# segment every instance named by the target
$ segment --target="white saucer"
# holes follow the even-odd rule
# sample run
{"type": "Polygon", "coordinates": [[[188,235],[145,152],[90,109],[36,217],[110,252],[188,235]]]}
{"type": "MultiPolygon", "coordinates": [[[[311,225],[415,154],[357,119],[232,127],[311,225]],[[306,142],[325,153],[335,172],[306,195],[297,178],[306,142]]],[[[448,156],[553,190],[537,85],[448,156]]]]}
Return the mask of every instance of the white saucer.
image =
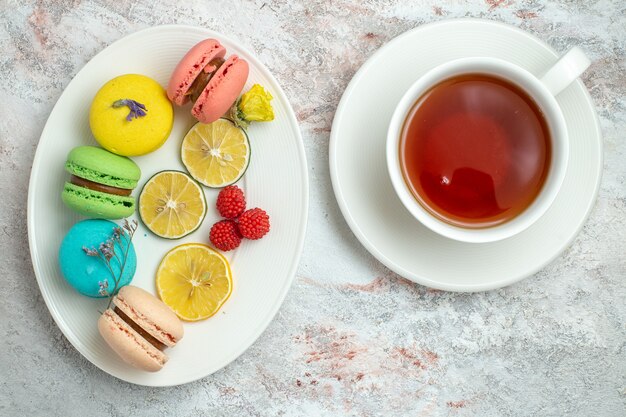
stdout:
{"type": "Polygon", "coordinates": [[[415,220],[403,206],[393,190],[385,165],[385,142],[387,127],[395,106],[410,84],[428,70],[449,60],[473,56],[497,57],[517,64],[538,75],[555,63],[558,55],[553,49],[532,35],[511,26],[486,20],[460,19],[439,22],[421,26],[394,39],[382,47],[361,67],[348,86],[341,100],[334,119],[330,141],[330,171],[335,194],[342,212],[353,232],[371,254],[393,271],[417,283],[440,289],[454,291],[482,291],[506,286],[535,273],[554,259],[570,244],[585,222],[596,199],[602,172],[602,140],[598,120],[590,97],[583,83],[578,80],[558,96],[566,121],[571,141],[569,166],[563,186],[551,208],[538,222],[517,236],[495,243],[471,244],[454,241],[435,234],[415,220]]]}

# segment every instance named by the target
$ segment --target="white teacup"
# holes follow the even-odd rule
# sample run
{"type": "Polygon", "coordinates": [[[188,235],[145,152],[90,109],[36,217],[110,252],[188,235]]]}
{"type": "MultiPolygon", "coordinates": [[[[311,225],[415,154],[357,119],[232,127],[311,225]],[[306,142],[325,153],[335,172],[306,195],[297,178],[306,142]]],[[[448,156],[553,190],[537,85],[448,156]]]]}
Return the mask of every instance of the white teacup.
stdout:
{"type": "Polygon", "coordinates": [[[459,241],[479,243],[497,241],[516,235],[531,226],[546,212],[555,199],[565,177],[569,154],[569,145],[567,129],[564,117],[555,97],[582,74],[591,63],[579,47],[572,47],[558,62],[539,77],[516,65],[500,59],[484,57],[477,57],[458,59],[438,66],[429,71],[412,84],[400,100],[392,116],[387,135],[386,152],[388,169],[392,184],[402,203],[415,218],[431,230],[443,236],[459,241]],[[402,129],[409,112],[420,97],[432,87],[445,80],[463,74],[483,74],[495,76],[507,80],[523,89],[536,103],[542,112],[548,125],[551,142],[551,159],[548,174],[540,192],[533,202],[522,212],[511,220],[495,226],[477,229],[459,227],[438,219],[419,203],[412,193],[403,176],[400,159],[400,142],[402,129]]]}

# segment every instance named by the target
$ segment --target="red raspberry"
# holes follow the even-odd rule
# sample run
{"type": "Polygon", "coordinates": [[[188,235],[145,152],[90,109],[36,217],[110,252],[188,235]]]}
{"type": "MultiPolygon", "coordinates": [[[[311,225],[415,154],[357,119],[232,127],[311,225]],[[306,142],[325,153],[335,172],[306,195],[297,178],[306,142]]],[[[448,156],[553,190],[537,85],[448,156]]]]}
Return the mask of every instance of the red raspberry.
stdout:
{"type": "Polygon", "coordinates": [[[254,208],[243,212],[239,218],[239,231],[243,237],[254,240],[259,239],[269,232],[270,228],[269,217],[265,211],[259,208],[254,208]]]}
{"type": "Polygon", "coordinates": [[[213,225],[210,231],[210,240],[216,248],[225,251],[233,250],[240,245],[242,238],[235,222],[231,220],[222,220],[213,225]]]}
{"type": "Polygon", "coordinates": [[[237,185],[232,185],[226,187],[219,192],[216,203],[216,206],[221,216],[231,219],[240,216],[245,209],[246,201],[243,192],[237,185]]]}

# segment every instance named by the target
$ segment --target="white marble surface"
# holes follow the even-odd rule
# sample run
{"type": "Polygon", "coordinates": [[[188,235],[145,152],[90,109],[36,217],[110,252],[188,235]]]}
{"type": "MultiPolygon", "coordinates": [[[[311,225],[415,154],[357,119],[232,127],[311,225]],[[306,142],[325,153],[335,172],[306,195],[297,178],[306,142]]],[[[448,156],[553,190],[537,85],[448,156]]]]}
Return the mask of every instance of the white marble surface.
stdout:
{"type": "Polygon", "coordinates": [[[1,0],[0,5],[0,91],[4,97],[0,111],[0,189],[2,193],[0,286],[0,334],[4,345],[0,353],[0,415],[116,416],[201,415],[301,416],[305,415],[418,416],[626,416],[626,117],[626,3],[619,0],[568,0],[404,1],[400,0],[276,1],[13,1],[1,0]],[[301,124],[309,164],[311,203],[307,240],[295,282],[274,322],[250,350],[225,369],[198,382],[174,388],[152,389],[126,384],[98,370],[74,350],[54,324],[39,293],[30,262],[25,217],[28,178],[37,142],[47,116],[63,89],[86,62],[108,44],[138,29],[169,22],[204,26],[232,36],[257,53],[287,91],[301,124]],[[363,249],[346,225],[334,200],[328,170],[328,139],[333,115],[343,90],[356,70],[379,46],[404,31],[430,21],[466,16],[494,19],[527,29],[561,51],[574,44],[582,46],[594,62],[583,78],[598,109],[605,140],[605,171],[598,201],[586,226],[570,248],[543,271],[520,283],[498,291],[468,295],[438,292],[410,283],[387,270],[363,249]]]}

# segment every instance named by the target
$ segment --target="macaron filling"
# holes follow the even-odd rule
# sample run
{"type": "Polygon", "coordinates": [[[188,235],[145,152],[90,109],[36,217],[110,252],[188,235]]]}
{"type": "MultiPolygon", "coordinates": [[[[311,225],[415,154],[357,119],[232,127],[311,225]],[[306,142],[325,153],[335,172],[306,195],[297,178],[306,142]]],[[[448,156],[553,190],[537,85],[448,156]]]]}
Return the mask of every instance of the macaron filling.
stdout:
{"type": "Polygon", "coordinates": [[[113,310],[116,314],[134,330],[144,339],[153,346],[162,352],[167,346],[159,341],[134,321],[122,311],[119,307],[115,306],[113,310]]]}
{"type": "Polygon", "coordinates": [[[226,60],[222,57],[216,57],[211,60],[203,69],[194,80],[189,89],[185,94],[185,95],[189,96],[191,101],[195,103],[208,84],[211,79],[217,72],[220,67],[224,64],[226,60]]]}
{"type": "Polygon", "coordinates": [[[99,183],[83,178],[79,177],[75,175],[71,175],[70,182],[75,185],[92,190],[97,191],[104,193],[116,195],[121,196],[130,196],[132,191],[131,189],[125,189],[107,185],[99,183]]]}

